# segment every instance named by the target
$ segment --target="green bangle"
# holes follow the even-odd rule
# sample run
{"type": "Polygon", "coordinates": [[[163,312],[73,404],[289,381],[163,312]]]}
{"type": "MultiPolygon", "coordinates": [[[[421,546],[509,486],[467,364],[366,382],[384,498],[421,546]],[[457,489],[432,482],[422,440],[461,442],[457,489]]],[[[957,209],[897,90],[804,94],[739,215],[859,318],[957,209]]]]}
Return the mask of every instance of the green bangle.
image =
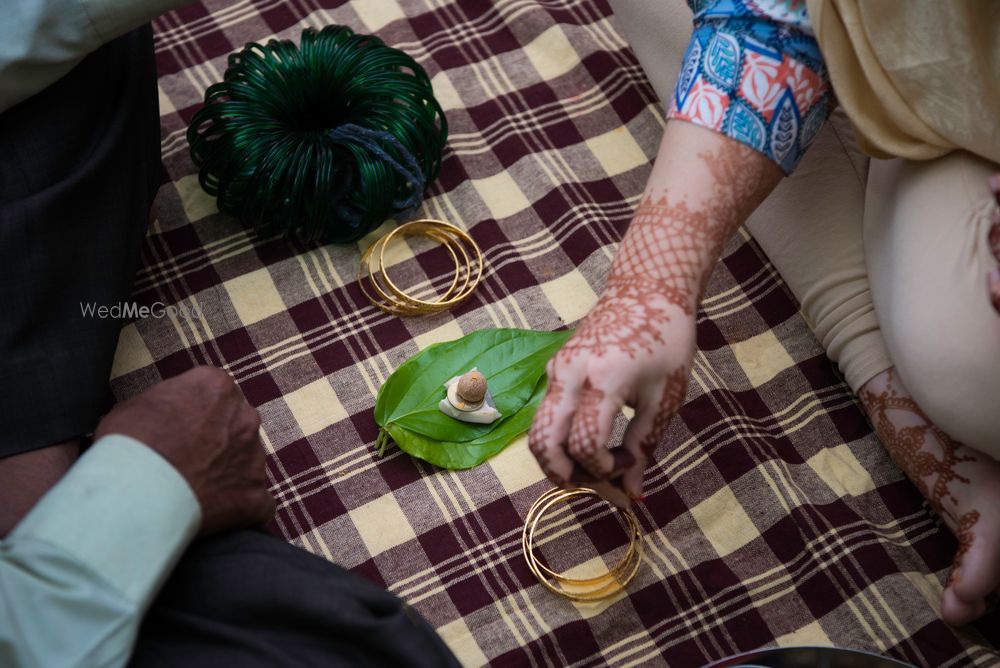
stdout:
{"type": "Polygon", "coordinates": [[[199,169],[199,182],[205,191],[217,198],[218,208],[263,233],[294,234],[305,241],[354,242],[387,220],[417,208],[427,185],[438,175],[448,127],[425,70],[408,55],[384,44],[378,37],[356,34],[345,26],[328,26],[318,33],[311,28],[302,32],[300,47],[289,41],[270,40],[265,46],[250,42],[239,52],[230,55],[223,81],[207,88],[204,107],[195,114],[186,134],[193,162],[199,169]]]}

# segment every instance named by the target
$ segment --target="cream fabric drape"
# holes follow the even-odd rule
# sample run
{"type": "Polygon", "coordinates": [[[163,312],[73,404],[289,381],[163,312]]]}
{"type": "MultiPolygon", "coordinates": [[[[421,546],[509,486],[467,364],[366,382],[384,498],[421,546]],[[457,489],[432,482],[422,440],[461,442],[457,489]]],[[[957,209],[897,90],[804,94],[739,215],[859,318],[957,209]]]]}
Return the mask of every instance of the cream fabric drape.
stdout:
{"type": "Polygon", "coordinates": [[[861,147],[872,156],[928,160],[960,148],[995,162],[1000,162],[1000,2],[990,0],[806,0],[810,19],[825,59],[836,95],[856,127],[861,147]]]}

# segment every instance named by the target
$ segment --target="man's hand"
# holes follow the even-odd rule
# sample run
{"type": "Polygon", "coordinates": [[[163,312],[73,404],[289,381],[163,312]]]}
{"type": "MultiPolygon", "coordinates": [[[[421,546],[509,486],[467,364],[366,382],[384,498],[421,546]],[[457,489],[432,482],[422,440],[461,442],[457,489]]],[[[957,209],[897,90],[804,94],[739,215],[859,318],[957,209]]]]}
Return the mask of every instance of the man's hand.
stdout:
{"type": "Polygon", "coordinates": [[[227,372],[213,367],[201,366],[162,382],[143,393],[116,406],[98,425],[94,440],[108,434],[122,434],[141,441],[166,459],[189,483],[202,509],[201,536],[259,524],[273,517],[275,504],[267,489],[265,471],[265,454],[258,435],[260,421],[256,410],[249,405],[227,372]]]}

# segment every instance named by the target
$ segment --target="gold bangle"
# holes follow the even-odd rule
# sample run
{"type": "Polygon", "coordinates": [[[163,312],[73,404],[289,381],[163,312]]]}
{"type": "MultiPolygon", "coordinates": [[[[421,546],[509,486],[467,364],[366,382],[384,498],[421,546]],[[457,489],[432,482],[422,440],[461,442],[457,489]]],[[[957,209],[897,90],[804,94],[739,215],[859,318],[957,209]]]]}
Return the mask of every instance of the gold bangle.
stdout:
{"type": "MultiPolygon", "coordinates": [[[[384,237],[371,245],[362,255],[358,276],[359,287],[369,301],[384,311],[400,315],[413,315],[433,312],[437,309],[420,306],[404,301],[390,293],[379,284],[376,272],[372,271],[370,259],[384,241],[384,237]],[[366,278],[381,299],[374,297],[365,286],[366,278]],[[366,265],[368,270],[367,278],[365,274],[366,265]]],[[[462,267],[459,263],[453,247],[458,247],[457,242],[449,241],[449,237],[428,234],[439,241],[445,244],[455,263],[456,269],[456,275],[443,297],[448,298],[454,293],[462,267]]],[[[464,259],[469,258],[464,250],[459,247],[464,259]]],[[[463,283],[463,289],[468,283],[468,272],[466,271],[466,279],[463,283]]]]}
{"type": "MultiPolygon", "coordinates": [[[[371,256],[383,245],[384,237],[371,245],[362,255],[358,276],[359,287],[368,300],[383,310],[404,315],[409,314],[429,313],[439,309],[432,309],[407,302],[390,293],[379,284],[376,273],[371,268],[371,256]],[[365,287],[365,278],[381,299],[372,296],[365,287]],[[367,278],[365,274],[366,266],[368,270],[367,278]]],[[[456,274],[442,298],[450,297],[455,291],[462,268],[454,249],[458,247],[467,264],[468,256],[464,249],[459,246],[448,237],[428,232],[427,236],[434,238],[446,246],[454,261],[456,274]]],[[[468,284],[468,271],[466,270],[462,291],[468,284]]]]}
{"type": "MultiPolygon", "coordinates": [[[[384,237],[379,251],[380,255],[379,260],[380,273],[383,279],[397,296],[423,306],[428,306],[438,308],[445,308],[456,305],[469,296],[474,288],[479,283],[483,270],[483,260],[481,252],[478,247],[469,235],[458,228],[443,221],[432,219],[419,219],[400,226],[392,230],[384,237]],[[477,263],[477,273],[472,285],[464,292],[451,299],[441,299],[434,301],[419,300],[407,294],[398,288],[388,275],[385,269],[384,256],[385,248],[395,235],[400,234],[404,236],[423,233],[427,237],[428,228],[437,230],[446,234],[451,235],[468,244],[475,252],[477,263]]],[[[469,267],[471,273],[471,261],[469,267]]]]}
{"type": "Polygon", "coordinates": [[[529,509],[522,535],[522,549],[529,568],[543,586],[555,593],[575,601],[597,601],[613,596],[623,590],[636,575],[642,562],[642,543],[640,526],[631,510],[619,510],[629,526],[630,544],[621,560],[606,573],[592,578],[579,579],[569,578],[550,569],[534,554],[534,537],[541,519],[554,504],[580,496],[600,496],[595,490],[588,488],[579,488],[568,490],[553,488],[542,494],[529,509]]]}
{"type": "MultiPolygon", "coordinates": [[[[371,245],[362,255],[358,276],[359,286],[367,298],[378,307],[391,312],[406,312],[414,310],[412,306],[389,293],[379,285],[376,274],[372,269],[370,260],[374,253],[384,241],[385,236],[371,245]],[[378,298],[373,296],[365,286],[366,277],[374,291],[378,294],[378,298]]],[[[445,294],[450,296],[454,291],[458,281],[458,274],[461,269],[458,258],[451,243],[444,242],[442,238],[437,239],[445,243],[448,251],[451,255],[455,264],[456,275],[445,294]]]]}
{"type": "Polygon", "coordinates": [[[466,243],[475,251],[478,269],[474,285],[478,285],[483,273],[483,256],[475,242],[470,236],[458,228],[443,221],[426,218],[401,225],[385,236],[379,249],[379,270],[383,279],[392,291],[396,295],[419,306],[442,307],[454,306],[472,294],[472,289],[467,288],[451,299],[440,298],[435,301],[422,300],[407,294],[398,288],[389,276],[385,269],[385,248],[395,235],[409,236],[422,234],[429,237],[438,238],[431,233],[436,232],[456,238],[456,246],[460,249],[467,262],[466,267],[471,274],[472,263],[461,246],[462,242],[466,243]]]}
{"type": "Polygon", "coordinates": [[[370,245],[362,254],[358,275],[359,288],[371,303],[384,311],[399,315],[413,315],[434,313],[458,304],[470,296],[480,282],[484,267],[482,253],[470,235],[454,226],[436,219],[419,219],[399,226],[370,245]],[[424,236],[437,241],[446,247],[455,264],[455,274],[448,289],[435,300],[421,299],[400,289],[389,276],[385,264],[385,247],[397,236],[424,236]],[[372,259],[377,255],[379,259],[377,272],[372,266],[372,259]],[[466,248],[472,249],[475,259],[475,270],[473,260],[466,248]],[[371,291],[366,286],[366,280],[371,291]]]}
{"type": "MultiPolygon", "coordinates": [[[[471,260],[462,243],[445,233],[435,230],[423,232],[424,236],[437,240],[445,246],[452,255],[455,263],[456,271],[451,287],[435,301],[420,300],[406,293],[398,288],[389,278],[384,265],[384,250],[389,238],[388,234],[378,249],[380,257],[379,273],[391,292],[409,306],[414,308],[427,307],[440,308],[453,294],[466,296],[472,292],[468,290],[471,277],[471,260]],[[460,274],[464,276],[462,287],[455,291],[460,274]],[[464,260],[464,264],[459,263],[455,250],[459,252],[464,260]]],[[[373,283],[378,284],[376,274],[372,273],[373,283]]],[[[405,235],[415,234],[411,231],[405,235]]]]}
{"type": "MultiPolygon", "coordinates": [[[[634,555],[640,547],[640,543],[636,539],[640,534],[637,522],[631,512],[626,512],[624,516],[629,526],[631,540],[627,551],[618,564],[606,574],[588,579],[571,579],[556,573],[544,565],[535,557],[535,566],[553,579],[566,584],[577,586],[587,586],[600,584],[612,580],[617,581],[623,573],[632,567],[634,555]]],[[[536,510],[536,514],[528,533],[527,547],[533,556],[533,536],[541,516],[555,503],[561,500],[567,500],[573,496],[588,495],[595,495],[592,489],[579,489],[561,493],[549,493],[544,503],[539,503],[536,510]]]]}
{"type": "MultiPolygon", "coordinates": [[[[533,556],[533,536],[541,517],[551,506],[560,501],[569,499],[574,496],[593,495],[593,491],[588,488],[582,488],[571,490],[561,490],[555,488],[540,497],[529,512],[528,516],[531,520],[529,530],[523,537],[523,542],[533,556]]],[[[636,540],[631,540],[626,554],[615,568],[603,575],[587,579],[570,579],[549,569],[535,557],[535,566],[549,577],[558,581],[579,586],[595,585],[615,579],[618,571],[623,572],[630,562],[638,544],[636,540]]],[[[629,525],[630,535],[635,533],[637,529],[634,518],[630,513],[625,515],[626,520],[629,525]]]]}
{"type": "Polygon", "coordinates": [[[522,539],[522,546],[529,568],[544,586],[555,593],[576,601],[596,601],[612,596],[621,591],[636,574],[641,563],[641,538],[637,521],[629,511],[623,511],[630,528],[631,543],[625,557],[605,575],[586,579],[572,579],[559,575],[557,579],[562,586],[553,585],[543,573],[554,573],[542,564],[534,554],[533,547],[534,532],[537,528],[541,515],[556,502],[580,495],[598,495],[593,490],[583,488],[576,490],[551,490],[545,494],[533,505],[528,517],[522,539]]]}

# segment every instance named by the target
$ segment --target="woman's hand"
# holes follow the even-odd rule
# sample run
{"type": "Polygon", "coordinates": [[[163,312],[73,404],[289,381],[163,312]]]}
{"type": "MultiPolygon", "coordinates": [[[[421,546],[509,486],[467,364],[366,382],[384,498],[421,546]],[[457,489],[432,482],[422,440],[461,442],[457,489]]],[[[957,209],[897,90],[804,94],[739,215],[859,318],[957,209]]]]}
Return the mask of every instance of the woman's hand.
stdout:
{"type": "Polygon", "coordinates": [[[781,171],[767,157],[725,136],[685,122],[669,122],[646,191],[615,258],[604,293],[573,336],[548,364],[549,391],[539,408],[529,435],[529,446],[549,479],[560,486],[585,483],[621,508],[642,497],[642,474],[670,419],[683,400],[695,344],[695,313],[698,300],[726,240],[782,178],[781,171]],[[635,408],[635,414],[626,431],[622,448],[607,449],[613,418],[623,404],[635,408]]]}
{"type": "Polygon", "coordinates": [[[671,301],[663,283],[654,279],[633,277],[611,278],[601,299],[569,341],[548,364],[549,390],[539,409],[529,436],[530,446],[547,476],[556,484],[585,483],[597,489],[605,498],[623,508],[642,496],[642,475],[654,448],[660,442],[669,420],[683,400],[695,342],[694,315],[671,301]],[[606,449],[614,417],[623,405],[631,406],[636,412],[623,437],[622,448],[606,449]]]}

